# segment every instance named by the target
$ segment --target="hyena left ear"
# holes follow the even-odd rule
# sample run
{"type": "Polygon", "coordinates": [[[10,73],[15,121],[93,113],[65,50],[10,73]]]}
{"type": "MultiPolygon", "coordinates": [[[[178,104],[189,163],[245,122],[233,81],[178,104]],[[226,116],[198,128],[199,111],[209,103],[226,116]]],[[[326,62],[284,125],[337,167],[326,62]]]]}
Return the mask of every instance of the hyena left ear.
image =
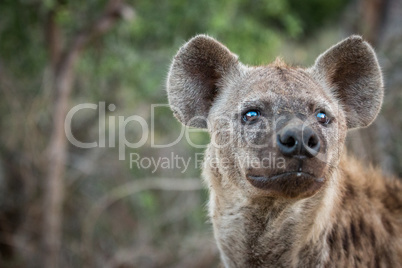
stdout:
{"type": "Polygon", "coordinates": [[[346,114],[347,124],[348,128],[354,128],[365,127],[371,124],[374,120],[379,112],[382,103],[384,91],[381,71],[373,48],[359,36],[351,36],[332,47],[318,57],[314,65],[310,70],[315,78],[322,83],[325,89],[329,91],[334,97],[338,99],[346,114]]]}
{"type": "Polygon", "coordinates": [[[213,104],[221,90],[221,85],[226,81],[232,80],[230,75],[241,66],[236,55],[229,51],[229,49],[211,37],[204,35],[198,35],[182,46],[174,58],[169,71],[167,83],[167,90],[169,103],[177,119],[185,125],[193,127],[203,128],[207,128],[207,124],[206,119],[213,104]]]}

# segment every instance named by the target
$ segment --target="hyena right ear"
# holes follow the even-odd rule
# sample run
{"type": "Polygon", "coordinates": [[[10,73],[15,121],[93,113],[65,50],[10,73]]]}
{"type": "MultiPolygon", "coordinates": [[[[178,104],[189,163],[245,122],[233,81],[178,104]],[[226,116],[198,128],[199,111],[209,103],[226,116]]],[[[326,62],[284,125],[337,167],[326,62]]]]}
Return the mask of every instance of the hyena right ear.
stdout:
{"type": "Polygon", "coordinates": [[[223,83],[224,77],[237,68],[240,64],[236,55],[230,52],[229,49],[214,39],[205,35],[198,35],[182,46],[174,58],[168,75],[167,86],[168,100],[176,118],[184,124],[188,126],[203,128],[207,127],[206,119],[220,87],[223,83]]]}
{"type": "Polygon", "coordinates": [[[376,55],[372,47],[359,36],[351,36],[330,48],[318,57],[314,66],[310,69],[315,77],[324,84],[329,93],[336,97],[346,113],[347,125],[349,129],[365,127],[371,124],[379,112],[382,103],[384,91],[381,70],[378,63],[376,55]]]}

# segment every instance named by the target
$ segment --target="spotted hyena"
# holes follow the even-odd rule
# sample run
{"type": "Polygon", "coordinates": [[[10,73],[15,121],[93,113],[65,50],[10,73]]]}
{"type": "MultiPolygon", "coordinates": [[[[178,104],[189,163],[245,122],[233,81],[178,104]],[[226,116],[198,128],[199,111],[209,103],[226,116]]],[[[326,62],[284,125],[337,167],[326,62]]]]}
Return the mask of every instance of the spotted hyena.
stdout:
{"type": "Polygon", "coordinates": [[[182,46],[173,60],[168,77],[167,86],[169,102],[176,117],[185,125],[200,128],[207,128],[211,135],[211,142],[206,151],[203,174],[210,191],[209,212],[223,264],[227,267],[402,267],[402,187],[398,180],[384,177],[379,170],[360,163],[345,153],[344,146],[347,130],[369,126],[376,117],[381,107],[384,91],[381,71],[375,53],[370,45],[358,36],[352,36],[335,45],[319,56],[311,68],[290,67],[280,60],[266,66],[250,67],[239,62],[238,57],[213,38],[200,34],[182,46]]]}

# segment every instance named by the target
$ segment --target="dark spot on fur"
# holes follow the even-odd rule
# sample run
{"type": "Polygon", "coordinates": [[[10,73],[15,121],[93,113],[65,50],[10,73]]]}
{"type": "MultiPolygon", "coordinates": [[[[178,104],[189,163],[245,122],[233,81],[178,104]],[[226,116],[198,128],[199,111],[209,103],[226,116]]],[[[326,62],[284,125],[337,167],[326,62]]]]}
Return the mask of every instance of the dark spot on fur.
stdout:
{"type": "Polygon", "coordinates": [[[342,200],[343,205],[346,205],[349,201],[354,199],[356,195],[355,189],[354,189],[352,185],[347,183],[345,186],[345,189],[344,194],[342,200]]]}
{"type": "Polygon", "coordinates": [[[358,256],[356,256],[355,259],[355,263],[358,264],[362,264],[362,261],[360,257],[358,256]]]}
{"type": "Polygon", "coordinates": [[[366,232],[366,226],[364,221],[362,217],[361,219],[360,217],[359,224],[360,233],[363,234],[366,232]]]}
{"type": "Polygon", "coordinates": [[[286,83],[287,81],[288,83],[288,79],[287,77],[288,71],[280,67],[276,67],[276,71],[277,70],[281,80],[286,83]]]}
{"type": "Polygon", "coordinates": [[[334,226],[327,238],[327,241],[329,246],[332,252],[335,247],[335,237],[337,232],[337,228],[335,227],[334,226]]]}
{"type": "Polygon", "coordinates": [[[352,221],[350,225],[350,232],[353,243],[355,248],[361,247],[360,246],[360,238],[357,232],[356,227],[354,222],[352,221]]]}
{"type": "Polygon", "coordinates": [[[376,239],[374,230],[371,228],[369,230],[369,236],[371,243],[373,246],[374,248],[376,244],[376,239]]]}
{"type": "Polygon", "coordinates": [[[349,241],[349,237],[347,229],[345,229],[343,233],[342,240],[342,245],[345,252],[345,255],[348,256],[349,252],[349,246],[350,248],[349,241]]]}
{"type": "Polygon", "coordinates": [[[395,211],[402,210],[402,196],[400,195],[398,195],[398,190],[395,182],[394,182],[386,185],[387,194],[384,196],[383,200],[382,200],[385,207],[386,208],[392,212],[395,211]]]}
{"type": "Polygon", "coordinates": [[[382,215],[381,218],[381,220],[385,230],[391,235],[395,234],[394,233],[394,230],[392,225],[388,218],[386,217],[388,216],[382,215]]]}
{"type": "Polygon", "coordinates": [[[379,254],[377,253],[375,254],[374,263],[374,267],[379,268],[380,267],[380,263],[379,254]]]}
{"type": "Polygon", "coordinates": [[[346,189],[345,196],[349,198],[350,199],[354,198],[356,194],[354,188],[353,189],[352,185],[348,184],[346,184],[346,189]]]}
{"type": "Polygon", "coordinates": [[[391,256],[389,255],[389,251],[384,251],[382,257],[383,255],[382,259],[385,263],[385,267],[394,267],[393,263],[395,263],[392,260],[391,256]]]}
{"type": "Polygon", "coordinates": [[[373,197],[372,190],[371,188],[367,188],[366,190],[366,194],[369,199],[371,199],[373,197]]]}

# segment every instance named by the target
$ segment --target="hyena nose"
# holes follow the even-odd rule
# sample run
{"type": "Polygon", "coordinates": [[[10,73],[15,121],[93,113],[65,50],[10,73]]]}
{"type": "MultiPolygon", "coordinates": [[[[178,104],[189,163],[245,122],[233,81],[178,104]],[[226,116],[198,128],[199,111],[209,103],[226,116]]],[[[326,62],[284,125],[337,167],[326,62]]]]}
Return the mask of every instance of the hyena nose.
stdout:
{"type": "Polygon", "coordinates": [[[283,155],[288,156],[302,156],[313,157],[317,155],[320,149],[320,141],[318,136],[313,129],[307,126],[303,128],[301,127],[293,127],[289,128],[285,127],[277,136],[277,143],[280,151],[283,155]]]}

